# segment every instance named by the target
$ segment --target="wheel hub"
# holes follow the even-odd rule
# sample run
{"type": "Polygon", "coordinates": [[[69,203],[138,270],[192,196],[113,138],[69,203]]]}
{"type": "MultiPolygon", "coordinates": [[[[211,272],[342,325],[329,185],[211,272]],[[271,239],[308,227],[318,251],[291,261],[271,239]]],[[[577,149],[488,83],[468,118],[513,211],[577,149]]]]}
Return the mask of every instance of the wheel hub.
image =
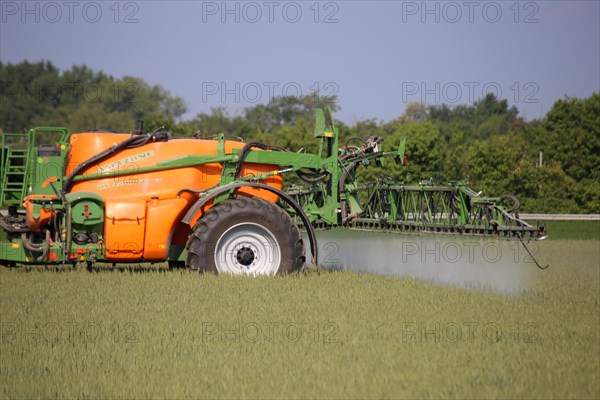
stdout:
{"type": "Polygon", "coordinates": [[[251,265],[254,261],[255,260],[255,256],[254,251],[249,247],[245,246],[243,247],[237,251],[236,258],[238,262],[239,263],[245,266],[251,265]]]}
{"type": "Polygon", "coordinates": [[[258,275],[272,275],[276,274],[281,263],[281,250],[272,232],[263,226],[255,223],[248,222],[235,225],[226,230],[217,241],[215,249],[215,264],[219,273],[243,274],[258,275]]]}

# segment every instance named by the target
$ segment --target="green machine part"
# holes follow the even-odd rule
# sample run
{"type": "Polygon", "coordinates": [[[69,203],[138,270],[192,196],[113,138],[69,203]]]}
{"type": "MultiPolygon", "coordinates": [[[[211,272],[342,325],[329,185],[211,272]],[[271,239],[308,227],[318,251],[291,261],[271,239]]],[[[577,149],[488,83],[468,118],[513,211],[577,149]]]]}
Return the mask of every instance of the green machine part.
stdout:
{"type": "Polygon", "coordinates": [[[25,197],[31,194],[42,195],[57,195],[60,190],[65,169],[65,162],[69,149],[69,141],[70,133],[69,129],[60,127],[39,127],[22,134],[0,132],[2,147],[0,154],[0,168],[2,181],[0,185],[0,205],[20,205],[25,197]]]}
{"type": "Polygon", "coordinates": [[[89,192],[76,192],[65,195],[70,208],[71,221],[73,232],[94,232],[100,235],[102,234],[104,221],[104,202],[101,196],[95,193],[89,192]]]}
{"type": "Polygon", "coordinates": [[[103,239],[103,231],[105,216],[103,199],[98,194],[90,192],[76,192],[65,195],[68,204],[67,209],[65,225],[65,236],[64,259],[69,258],[72,262],[73,254],[77,255],[76,261],[86,261],[91,263],[105,258],[105,246],[102,245],[103,239]]]}

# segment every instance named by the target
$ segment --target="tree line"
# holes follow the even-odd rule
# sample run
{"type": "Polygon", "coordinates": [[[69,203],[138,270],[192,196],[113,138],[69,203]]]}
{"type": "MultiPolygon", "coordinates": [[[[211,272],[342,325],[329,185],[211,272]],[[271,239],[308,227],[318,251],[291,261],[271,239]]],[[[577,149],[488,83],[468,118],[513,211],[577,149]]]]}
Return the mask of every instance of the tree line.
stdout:
{"type": "MultiPolygon", "coordinates": [[[[522,201],[521,211],[544,213],[600,213],[600,92],[583,99],[565,97],[556,101],[544,118],[527,121],[520,117],[517,107],[509,107],[507,101],[490,94],[470,105],[426,105],[419,103],[408,104],[402,114],[387,123],[371,119],[349,125],[339,121],[340,144],[353,137],[381,136],[385,139],[383,146],[387,149],[397,148],[401,137],[406,135],[408,165],[403,166],[387,163],[384,168],[370,166],[359,171],[363,178],[374,179],[385,175],[408,184],[431,179],[442,183],[452,180],[466,181],[486,195],[514,194],[522,201]]],[[[312,95],[301,97],[275,97],[269,103],[250,106],[235,116],[224,107],[212,108],[210,112],[197,114],[191,119],[182,119],[188,108],[184,100],[170,93],[159,85],[151,85],[136,77],[115,78],[82,65],[61,71],[49,61],[30,63],[26,61],[18,64],[0,64],[0,127],[5,132],[20,132],[35,126],[66,126],[74,132],[103,128],[126,133],[135,128],[137,120],[143,119],[148,130],[163,125],[176,136],[211,137],[221,131],[228,136],[273,144],[296,151],[303,148],[307,151],[315,151],[317,144],[313,137],[314,111],[317,107],[330,106],[334,112],[341,109],[337,98],[322,98],[312,95]]]]}

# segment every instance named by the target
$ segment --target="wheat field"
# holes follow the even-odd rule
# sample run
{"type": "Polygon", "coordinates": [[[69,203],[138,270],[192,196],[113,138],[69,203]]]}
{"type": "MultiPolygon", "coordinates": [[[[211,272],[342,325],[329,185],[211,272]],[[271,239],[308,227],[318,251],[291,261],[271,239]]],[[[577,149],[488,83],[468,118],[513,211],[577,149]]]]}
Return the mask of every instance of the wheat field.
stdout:
{"type": "Polygon", "coordinates": [[[551,398],[594,399],[600,397],[600,240],[548,240],[540,250],[551,265],[545,272],[534,268],[530,288],[515,294],[449,286],[408,278],[314,268],[293,276],[262,278],[203,275],[159,266],[104,267],[94,272],[73,269],[61,270],[40,267],[0,268],[0,398],[438,398],[551,398]]]}

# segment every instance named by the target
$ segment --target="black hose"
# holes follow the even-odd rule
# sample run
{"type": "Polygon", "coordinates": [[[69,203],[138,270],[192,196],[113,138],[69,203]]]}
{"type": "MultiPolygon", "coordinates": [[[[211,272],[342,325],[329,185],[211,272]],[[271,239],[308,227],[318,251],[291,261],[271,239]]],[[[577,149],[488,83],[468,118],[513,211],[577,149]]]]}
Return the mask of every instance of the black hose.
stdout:
{"type": "Polygon", "coordinates": [[[339,191],[342,192],[344,188],[345,184],[345,181],[348,175],[355,169],[358,164],[357,162],[353,162],[348,165],[343,167],[343,171],[340,177],[339,183],[338,186],[339,191]]]}
{"type": "Polygon", "coordinates": [[[500,201],[504,200],[505,199],[509,199],[513,201],[513,203],[512,207],[506,209],[507,212],[510,213],[515,211],[519,208],[521,203],[520,202],[516,196],[509,194],[505,194],[501,196],[500,197],[500,201]]]}
{"type": "Polygon", "coordinates": [[[46,230],[45,235],[45,240],[43,244],[42,253],[37,259],[37,261],[42,261],[46,258],[50,248],[50,234],[51,236],[50,230],[46,230]]]}
{"type": "Polygon", "coordinates": [[[119,152],[126,148],[128,149],[135,148],[142,146],[152,139],[155,134],[165,129],[164,127],[160,127],[148,135],[133,135],[122,142],[114,145],[98,154],[86,160],[77,166],[68,176],[63,183],[62,192],[64,194],[70,190],[73,178],[78,175],[89,166],[105,159],[114,153],[119,152]]]}
{"type": "Polygon", "coordinates": [[[345,143],[344,146],[347,147],[350,142],[354,140],[359,140],[365,147],[367,144],[367,142],[363,139],[361,137],[355,136],[354,137],[350,137],[345,143]]]}
{"type": "Polygon", "coordinates": [[[361,150],[362,149],[356,146],[347,146],[342,150],[346,151],[346,153],[342,155],[339,156],[339,160],[341,161],[345,160],[349,158],[354,158],[360,155],[361,150]],[[349,150],[354,150],[354,152],[349,152],[349,150]]]}
{"type": "Polygon", "coordinates": [[[535,258],[523,240],[523,238],[519,235],[518,234],[518,238],[521,243],[526,251],[539,269],[544,270],[548,268],[549,266],[549,264],[545,264],[547,265],[543,267],[542,266],[535,258]]]}
{"type": "MultiPolygon", "coordinates": [[[[244,146],[240,152],[238,164],[233,178],[237,179],[241,172],[243,165],[245,159],[248,153],[251,149],[256,148],[263,150],[268,150],[277,151],[288,152],[288,150],[281,147],[272,145],[268,145],[258,142],[249,142],[244,146]]],[[[327,177],[328,173],[325,171],[318,172],[314,174],[308,174],[299,170],[296,173],[300,179],[308,183],[317,183],[323,180],[327,177]]]]}
{"type": "MultiPolygon", "coordinates": [[[[357,162],[355,162],[343,167],[343,171],[340,178],[338,185],[338,192],[341,193],[344,191],[345,183],[347,177],[357,165],[357,162]]],[[[343,224],[348,220],[348,216],[346,204],[346,200],[340,200],[341,218],[343,224]]]]}
{"type": "Polygon", "coordinates": [[[188,188],[184,188],[178,191],[176,197],[179,198],[181,194],[181,193],[186,192],[194,193],[195,194],[200,195],[203,193],[207,192],[216,188],[219,187],[219,184],[214,184],[216,185],[210,186],[210,187],[198,190],[188,188]]]}
{"type": "Polygon", "coordinates": [[[323,171],[313,174],[307,174],[299,170],[295,172],[299,178],[308,183],[317,183],[324,180],[328,175],[327,171],[323,171]]]}
{"type": "Polygon", "coordinates": [[[71,253],[72,245],[72,222],[71,218],[72,218],[71,214],[72,210],[71,208],[71,204],[67,202],[65,205],[65,216],[64,220],[66,225],[65,229],[66,233],[66,242],[63,247],[63,254],[62,265],[64,266],[67,260],[71,253]]]}
{"type": "Polygon", "coordinates": [[[278,146],[268,145],[258,142],[249,142],[244,146],[240,152],[238,164],[235,171],[234,178],[237,179],[240,175],[243,164],[248,152],[253,148],[257,148],[263,150],[269,150],[282,151],[286,152],[287,150],[278,146]]]}
{"type": "Polygon", "coordinates": [[[456,204],[457,200],[457,196],[456,192],[449,192],[449,201],[450,209],[456,213],[457,214],[459,214],[461,210],[460,211],[460,207],[456,204]]]}
{"type": "Polygon", "coordinates": [[[30,251],[38,253],[43,251],[44,245],[44,243],[32,243],[28,236],[27,237],[27,233],[22,233],[21,235],[21,239],[25,248],[30,251]]]}
{"type": "Polygon", "coordinates": [[[60,226],[59,215],[62,213],[59,211],[57,211],[54,218],[53,222],[53,226],[55,234],[55,241],[61,241],[60,238],[60,226]]]}

